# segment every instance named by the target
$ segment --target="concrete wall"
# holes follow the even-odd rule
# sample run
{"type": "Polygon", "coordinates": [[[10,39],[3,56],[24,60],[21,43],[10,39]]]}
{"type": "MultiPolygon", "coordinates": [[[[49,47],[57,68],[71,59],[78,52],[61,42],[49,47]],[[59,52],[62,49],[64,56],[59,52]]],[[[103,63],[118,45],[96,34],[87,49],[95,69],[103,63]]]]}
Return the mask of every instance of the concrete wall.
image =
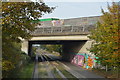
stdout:
{"type": "Polygon", "coordinates": [[[82,41],[78,42],[66,43],[63,44],[63,53],[61,54],[63,59],[63,60],[67,61],[71,61],[74,57],[74,55],[76,55],[78,53],[85,53],[89,54],[89,51],[86,49],[89,49],[91,47],[92,41],[88,40],[89,41],[82,41]]]}
{"type": "Polygon", "coordinates": [[[23,39],[21,46],[21,50],[27,54],[28,54],[28,41],[24,40],[23,39]]]}
{"type": "Polygon", "coordinates": [[[88,53],[89,55],[89,51],[86,49],[90,49],[91,46],[93,41],[91,40],[89,40],[85,42],[84,47],[83,45],[79,51],[79,53],[88,53]]]}

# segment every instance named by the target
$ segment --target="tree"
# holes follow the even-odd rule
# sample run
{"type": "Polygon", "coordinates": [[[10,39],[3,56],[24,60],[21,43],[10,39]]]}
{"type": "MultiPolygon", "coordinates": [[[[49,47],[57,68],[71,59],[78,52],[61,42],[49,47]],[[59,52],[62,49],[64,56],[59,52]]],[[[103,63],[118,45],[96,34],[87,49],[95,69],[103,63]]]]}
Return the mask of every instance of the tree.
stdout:
{"type": "Polygon", "coordinates": [[[14,68],[16,63],[18,62],[20,55],[21,52],[19,44],[20,44],[21,40],[20,38],[25,39],[30,39],[31,35],[30,34],[33,30],[34,32],[35,26],[38,24],[36,23],[32,23],[33,20],[37,20],[39,18],[45,13],[51,13],[54,8],[52,6],[51,8],[46,5],[45,3],[31,2],[2,2],[2,63],[3,69],[1,70],[6,71],[8,71],[14,68]]]}
{"type": "Polygon", "coordinates": [[[41,45],[40,48],[45,49],[50,52],[54,52],[53,51],[61,53],[62,45],[41,45]]]}
{"type": "Polygon", "coordinates": [[[120,57],[119,46],[118,48],[119,42],[119,37],[120,33],[119,33],[120,31],[118,27],[120,26],[118,24],[120,23],[119,18],[120,14],[119,11],[119,7],[120,7],[118,3],[113,2],[112,5],[113,6],[109,6],[108,4],[108,10],[110,11],[106,12],[102,9],[102,11],[103,15],[100,17],[100,21],[97,24],[97,25],[96,29],[91,31],[91,36],[90,34],[89,38],[94,40],[95,41],[92,46],[90,50],[93,53],[97,56],[99,57],[99,61],[100,61],[102,65],[108,65],[109,67],[114,66],[114,67],[118,67],[118,65],[120,62],[120,60],[118,58],[120,57]]]}
{"type": "Polygon", "coordinates": [[[45,4],[45,3],[29,2],[3,2],[2,5],[3,5],[2,8],[2,23],[3,39],[6,39],[8,38],[12,40],[13,41],[18,41],[18,42],[20,41],[19,37],[27,39],[30,37],[30,32],[33,31],[36,24],[31,22],[33,20],[35,20],[41,17],[43,13],[48,13],[46,12],[50,13],[53,8],[51,8],[46,5],[45,4]],[[5,35],[5,38],[4,37],[5,35]],[[7,38],[6,37],[7,35],[7,38]]]}

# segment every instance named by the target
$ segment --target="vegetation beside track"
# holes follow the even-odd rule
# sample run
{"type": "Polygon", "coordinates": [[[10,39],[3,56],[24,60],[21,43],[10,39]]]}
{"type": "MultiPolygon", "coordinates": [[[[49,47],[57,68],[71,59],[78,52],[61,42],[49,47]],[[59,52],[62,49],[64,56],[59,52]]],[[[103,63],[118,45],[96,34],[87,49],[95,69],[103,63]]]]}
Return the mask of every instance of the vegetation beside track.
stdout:
{"type": "Polygon", "coordinates": [[[66,78],[74,78],[76,80],[78,79],[75,77],[70,73],[63,68],[64,67],[59,65],[61,64],[55,62],[51,63],[54,64],[62,73],[66,78]]]}
{"type": "Polygon", "coordinates": [[[39,74],[41,78],[47,78],[48,76],[46,69],[46,65],[45,65],[41,62],[39,64],[38,62],[39,65],[38,66],[39,70],[38,68],[39,73],[37,74],[39,74]]]}
{"type": "Polygon", "coordinates": [[[93,69],[92,71],[99,75],[106,77],[104,78],[109,78],[110,80],[117,80],[117,77],[118,78],[120,74],[118,70],[107,71],[100,69],[93,69]],[[116,78],[116,79],[115,79],[115,78],[116,78]]]}
{"type": "Polygon", "coordinates": [[[32,78],[33,73],[34,69],[34,62],[30,62],[30,63],[27,64],[29,65],[26,65],[20,69],[18,73],[17,74],[18,78],[32,78]]]}

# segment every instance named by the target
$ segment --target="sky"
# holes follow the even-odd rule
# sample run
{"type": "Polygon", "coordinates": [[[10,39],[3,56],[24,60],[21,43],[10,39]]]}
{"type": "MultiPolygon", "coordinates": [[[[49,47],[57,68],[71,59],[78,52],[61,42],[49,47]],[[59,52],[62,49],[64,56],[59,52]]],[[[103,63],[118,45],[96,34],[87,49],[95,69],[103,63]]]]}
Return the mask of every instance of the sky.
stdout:
{"type": "Polygon", "coordinates": [[[49,2],[109,2],[116,1],[114,2],[118,1],[117,2],[120,0],[42,0],[40,1],[49,2]]]}
{"type": "Polygon", "coordinates": [[[102,7],[105,11],[109,11],[107,9],[107,2],[47,2],[46,4],[51,7],[56,7],[54,11],[52,13],[43,15],[42,19],[43,18],[54,18],[65,19],[72,18],[85,17],[94,16],[98,16],[102,15],[101,10],[102,7]]]}
{"type": "MultiPolygon", "coordinates": [[[[120,0],[40,0],[44,2],[49,6],[52,7],[56,7],[55,10],[54,9],[52,13],[43,15],[41,18],[54,18],[65,19],[74,18],[83,17],[98,16],[102,15],[101,10],[102,7],[104,10],[104,11],[108,11],[107,8],[107,4],[108,2],[111,6],[111,2],[113,1],[117,2],[120,0]]],[[[39,0],[35,0],[37,1],[39,0]]]]}

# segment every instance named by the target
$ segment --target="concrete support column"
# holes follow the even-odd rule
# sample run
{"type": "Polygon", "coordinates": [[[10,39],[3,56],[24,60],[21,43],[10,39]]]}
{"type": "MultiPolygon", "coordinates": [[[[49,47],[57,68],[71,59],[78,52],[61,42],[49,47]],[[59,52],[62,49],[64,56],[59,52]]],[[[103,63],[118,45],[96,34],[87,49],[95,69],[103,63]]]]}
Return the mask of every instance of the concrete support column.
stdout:
{"type": "Polygon", "coordinates": [[[23,39],[22,44],[21,50],[27,54],[27,55],[32,56],[32,43],[28,41],[24,40],[23,39]]]}
{"type": "Polygon", "coordinates": [[[28,41],[24,40],[22,41],[21,50],[27,54],[28,54],[28,41]]]}

